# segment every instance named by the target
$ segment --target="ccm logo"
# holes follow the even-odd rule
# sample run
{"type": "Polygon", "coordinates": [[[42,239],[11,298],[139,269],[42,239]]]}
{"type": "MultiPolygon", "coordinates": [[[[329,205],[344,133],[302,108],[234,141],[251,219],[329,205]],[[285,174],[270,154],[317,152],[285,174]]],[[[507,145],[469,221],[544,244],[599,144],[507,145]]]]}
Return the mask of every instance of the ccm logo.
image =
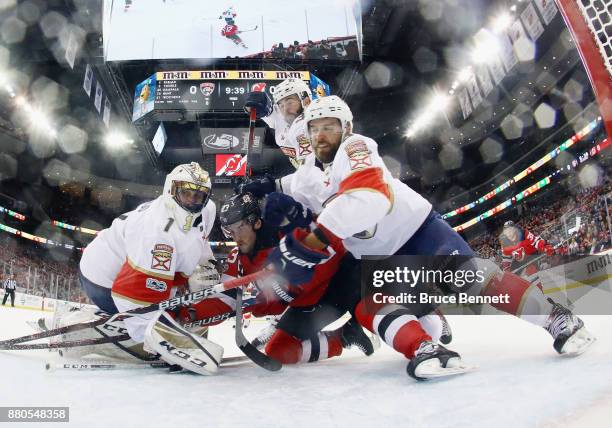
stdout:
{"type": "Polygon", "coordinates": [[[284,239],[280,241],[279,246],[281,253],[282,253],[284,258],[299,266],[303,266],[305,267],[312,268],[317,264],[313,262],[309,262],[292,255],[291,254],[287,249],[284,239]]]}
{"type": "Polygon", "coordinates": [[[181,351],[167,342],[163,341],[159,344],[164,347],[169,353],[198,366],[202,367],[206,366],[206,362],[196,358],[185,352],[181,351]]]}

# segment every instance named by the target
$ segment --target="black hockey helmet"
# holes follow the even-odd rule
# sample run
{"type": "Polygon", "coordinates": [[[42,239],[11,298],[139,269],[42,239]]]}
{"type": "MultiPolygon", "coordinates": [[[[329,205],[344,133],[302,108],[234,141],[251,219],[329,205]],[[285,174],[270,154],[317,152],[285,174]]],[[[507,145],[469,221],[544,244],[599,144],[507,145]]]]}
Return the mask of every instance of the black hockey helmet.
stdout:
{"type": "Polygon", "coordinates": [[[514,227],[515,225],[515,223],[511,220],[504,222],[504,227],[514,227]]]}
{"type": "Polygon", "coordinates": [[[253,225],[257,220],[261,218],[261,209],[258,201],[251,193],[247,192],[232,197],[223,202],[220,209],[219,219],[222,227],[231,225],[246,219],[249,224],[253,225]]]}

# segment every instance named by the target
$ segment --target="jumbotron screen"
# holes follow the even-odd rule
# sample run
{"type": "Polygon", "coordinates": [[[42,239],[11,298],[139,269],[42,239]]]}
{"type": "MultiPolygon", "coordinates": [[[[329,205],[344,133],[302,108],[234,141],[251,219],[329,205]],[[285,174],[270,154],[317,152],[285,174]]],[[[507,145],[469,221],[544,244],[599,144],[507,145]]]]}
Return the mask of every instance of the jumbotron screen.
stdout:
{"type": "Polygon", "coordinates": [[[281,58],[359,60],[361,49],[361,21],[359,0],[312,0],[289,5],[285,0],[268,0],[261,2],[248,0],[222,1],[200,0],[105,0],[103,30],[105,61],[182,58],[268,57],[281,58]]]}

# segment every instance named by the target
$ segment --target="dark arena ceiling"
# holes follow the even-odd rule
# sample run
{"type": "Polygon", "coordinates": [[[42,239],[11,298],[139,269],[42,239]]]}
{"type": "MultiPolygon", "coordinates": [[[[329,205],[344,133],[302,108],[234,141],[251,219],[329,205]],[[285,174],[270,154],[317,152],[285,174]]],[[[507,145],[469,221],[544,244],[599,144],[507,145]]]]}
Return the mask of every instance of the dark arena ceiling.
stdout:
{"type": "MultiPolygon", "coordinates": [[[[159,157],[150,144],[157,125],[150,120],[135,126],[131,120],[134,87],[156,71],[167,70],[240,69],[263,70],[309,70],[331,85],[331,93],[341,95],[353,109],[356,131],[375,139],[394,174],[424,195],[443,213],[478,198],[567,139],[600,113],[592,105],[594,97],[574,43],[558,13],[532,48],[465,120],[456,95],[461,87],[462,71],[474,61],[475,35],[502,14],[519,15],[522,1],[454,0],[362,0],[361,9],[363,35],[362,61],[278,59],[167,60],[104,62],[102,43],[102,2],[98,0],[28,0],[24,1],[0,1],[0,72],[14,93],[0,89],[0,189],[2,204],[24,212],[40,223],[54,219],[101,228],[107,226],[115,216],[160,193],[165,174],[178,164],[194,160],[210,169],[211,163],[201,153],[199,126],[246,127],[248,121],[246,113],[222,116],[202,115],[192,120],[179,120],[165,123],[169,141],[159,157]],[[112,106],[109,128],[82,87],[86,65],[90,63],[112,106]],[[64,58],[68,28],[75,29],[81,43],[73,69],[64,58]],[[132,142],[112,149],[104,143],[110,131],[122,131],[132,142]],[[15,102],[16,94],[36,104],[46,116],[36,116],[15,102]],[[445,96],[443,114],[423,119],[441,94],[445,96]]],[[[275,147],[269,132],[264,155],[255,170],[279,175],[290,172],[290,165],[275,147]]],[[[231,192],[231,184],[218,184],[213,194],[218,200],[231,192]]]]}

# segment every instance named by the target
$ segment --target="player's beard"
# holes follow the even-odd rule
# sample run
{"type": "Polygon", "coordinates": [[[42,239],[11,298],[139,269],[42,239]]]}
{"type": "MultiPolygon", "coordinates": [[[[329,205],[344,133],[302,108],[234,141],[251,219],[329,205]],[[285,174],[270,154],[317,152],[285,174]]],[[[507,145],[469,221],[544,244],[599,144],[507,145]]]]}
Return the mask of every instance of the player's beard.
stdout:
{"type": "Polygon", "coordinates": [[[340,140],[337,144],[335,144],[327,140],[322,141],[314,144],[313,145],[314,152],[317,159],[321,162],[326,164],[332,163],[334,159],[340,144],[340,140]]]}

